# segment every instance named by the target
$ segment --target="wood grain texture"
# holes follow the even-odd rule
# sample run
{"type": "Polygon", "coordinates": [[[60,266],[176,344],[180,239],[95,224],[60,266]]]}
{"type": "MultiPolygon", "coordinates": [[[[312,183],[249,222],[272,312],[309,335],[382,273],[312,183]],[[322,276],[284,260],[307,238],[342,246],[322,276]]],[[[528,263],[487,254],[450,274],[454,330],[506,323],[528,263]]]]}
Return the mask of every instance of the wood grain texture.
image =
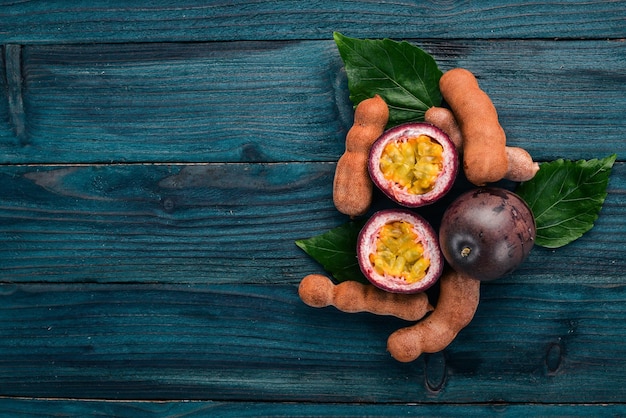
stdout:
{"type": "MultiPolygon", "coordinates": [[[[626,416],[626,288],[624,284],[626,220],[626,118],[626,1],[403,1],[215,1],[87,2],[0,1],[0,416],[356,416],[626,416]],[[296,285],[303,276],[323,270],[293,243],[346,222],[332,205],[332,176],[353,116],[343,66],[331,34],[336,30],[352,37],[408,39],[432,54],[443,70],[459,66],[471,69],[496,104],[510,144],[526,147],[537,160],[593,158],[618,153],[604,208],[593,230],[574,243],[557,250],[534,249],[529,259],[511,276],[482,286],[480,305],[473,321],[446,350],[408,364],[397,363],[385,350],[387,336],[407,322],[368,314],[345,314],[333,308],[313,309],[299,301],[296,285]]],[[[436,225],[444,206],[468,185],[461,178],[447,199],[421,212],[436,225]]],[[[380,200],[373,209],[390,206],[380,200]]]]}
{"type": "MultiPolygon", "coordinates": [[[[326,41],[79,45],[4,47],[12,58],[3,67],[8,74],[21,70],[24,78],[18,87],[10,75],[2,87],[13,102],[22,101],[22,106],[0,103],[0,163],[217,162],[335,161],[343,151],[345,136],[352,122],[352,105],[349,100],[343,65],[333,41],[326,41]],[[21,65],[14,55],[21,53],[21,65]]],[[[576,159],[604,156],[614,152],[626,155],[622,132],[626,131],[626,43],[621,41],[570,41],[516,40],[492,42],[457,40],[416,43],[433,54],[442,69],[463,66],[475,72],[483,89],[489,93],[498,110],[510,144],[524,146],[538,160],[550,160],[560,157],[576,159]]]]}
{"type": "Polygon", "coordinates": [[[335,165],[327,164],[219,164],[176,166],[154,165],[38,167],[0,168],[2,178],[1,252],[6,260],[0,268],[4,281],[128,281],[189,282],[222,281],[249,282],[280,281],[301,273],[304,266],[315,267],[294,245],[294,240],[320,233],[332,224],[338,225],[343,221],[332,205],[332,178],[335,165]]]}
{"type": "Polygon", "coordinates": [[[563,37],[578,38],[617,38],[626,36],[623,20],[626,11],[626,2],[615,0],[589,2],[578,0],[565,3],[557,1],[525,2],[494,0],[475,2],[439,0],[435,1],[379,2],[369,0],[359,1],[326,1],[304,2],[294,0],[221,2],[213,1],[202,4],[188,0],[173,3],[163,0],[151,1],[149,5],[139,1],[125,2],[123,6],[101,0],[74,4],[59,0],[41,2],[5,2],[0,11],[0,43],[59,43],[94,42],[189,41],[323,39],[334,30],[360,37],[466,38],[498,39],[503,38],[563,37]]]}
{"type": "Polygon", "coordinates": [[[308,307],[298,299],[296,286],[273,283],[265,285],[104,285],[83,283],[74,285],[48,284],[1,285],[0,301],[0,392],[5,396],[98,399],[192,399],[222,401],[301,401],[365,403],[414,402],[610,403],[621,402],[626,396],[624,341],[626,337],[626,288],[546,283],[534,285],[483,284],[481,301],[474,320],[442,354],[425,356],[410,364],[397,363],[385,350],[387,336],[407,322],[368,314],[346,314],[331,308],[317,309],[308,307]]]}
{"type": "MultiPolygon", "coordinates": [[[[335,163],[224,164],[193,165],[17,166],[0,167],[0,259],[0,278],[17,283],[35,282],[246,283],[296,283],[307,274],[321,271],[319,266],[294,245],[294,241],[323,233],[348,221],[348,217],[338,213],[332,204],[332,181],[335,163]]],[[[625,267],[626,207],[626,165],[618,162],[613,170],[606,202],[594,229],[572,244],[554,251],[537,247],[513,277],[502,280],[506,283],[584,283],[598,285],[622,285],[625,267]]],[[[468,187],[461,178],[451,193],[435,205],[418,211],[437,226],[443,210],[452,199],[468,187]]],[[[388,200],[378,195],[372,211],[391,206],[388,200]]]]}
{"type": "Polygon", "coordinates": [[[623,415],[625,409],[621,404],[535,405],[510,405],[498,404],[452,405],[429,403],[407,405],[381,404],[301,403],[239,402],[191,401],[142,402],[138,401],[56,400],[0,399],[0,416],[4,417],[39,418],[52,412],[68,418],[91,416],[146,418],[158,417],[165,418],[218,416],[227,418],[268,417],[368,417],[395,418],[400,416],[433,417],[439,418],[446,417],[454,418],[460,415],[470,418],[482,418],[486,416],[517,416],[566,417],[573,418],[594,416],[598,417],[623,415]]]}
{"type": "Polygon", "coordinates": [[[285,161],[308,158],[315,152],[327,159],[336,153],[343,141],[340,137],[347,122],[338,118],[335,84],[341,83],[339,61],[331,58],[336,52],[329,43],[312,44],[252,42],[253,43],[125,45],[38,47],[25,47],[22,52],[24,80],[23,90],[29,147],[19,147],[15,141],[5,141],[2,145],[5,153],[4,162],[37,161],[43,162],[184,161],[285,161]]]}
{"type": "Polygon", "coordinates": [[[561,417],[618,416],[623,415],[624,408],[621,404],[537,405],[452,405],[428,403],[408,405],[390,405],[319,403],[226,402],[198,401],[150,402],[112,402],[88,400],[82,401],[58,400],[47,401],[37,400],[11,400],[0,400],[0,407],[7,412],[6,418],[18,416],[25,418],[40,417],[53,411],[69,418],[94,415],[121,418],[127,417],[139,418],[159,416],[163,418],[216,416],[241,418],[262,416],[267,417],[364,417],[368,416],[385,417],[411,416],[420,417],[456,417],[460,414],[465,417],[480,418],[487,416],[521,416],[561,417]]]}

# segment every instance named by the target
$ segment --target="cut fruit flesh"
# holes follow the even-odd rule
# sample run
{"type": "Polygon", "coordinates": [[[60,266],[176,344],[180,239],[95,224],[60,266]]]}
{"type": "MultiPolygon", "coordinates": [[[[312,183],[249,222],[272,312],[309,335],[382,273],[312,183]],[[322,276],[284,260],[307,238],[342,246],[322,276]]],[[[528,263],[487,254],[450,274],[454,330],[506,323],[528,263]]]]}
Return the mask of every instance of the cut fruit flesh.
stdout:
{"type": "Polygon", "coordinates": [[[407,123],[387,130],[373,145],[370,151],[368,169],[371,178],[375,185],[388,197],[395,202],[406,207],[419,207],[433,203],[445,195],[451,188],[456,178],[459,162],[456,148],[450,139],[442,130],[428,123],[407,123]]]}
{"type": "Polygon", "coordinates": [[[443,257],[440,250],[437,236],[434,230],[426,220],[417,214],[405,209],[387,209],[375,213],[368,221],[360,232],[357,246],[357,257],[360,269],[371,283],[384,290],[396,293],[416,293],[424,290],[433,285],[438,279],[442,272],[443,266],[443,257]]]}
{"type": "Polygon", "coordinates": [[[370,253],[369,259],[377,273],[381,275],[389,275],[404,279],[408,283],[415,283],[424,277],[431,262],[425,257],[423,244],[420,242],[418,236],[408,222],[400,221],[393,221],[381,227],[377,235],[375,252],[370,253]]]}
{"type": "Polygon", "coordinates": [[[420,135],[416,137],[404,138],[398,141],[391,141],[384,147],[380,161],[380,169],[387,180],[394,182],[411,194],[423,194],[432,190],[443,167],[443,146],[427,135],[420,135]]]}

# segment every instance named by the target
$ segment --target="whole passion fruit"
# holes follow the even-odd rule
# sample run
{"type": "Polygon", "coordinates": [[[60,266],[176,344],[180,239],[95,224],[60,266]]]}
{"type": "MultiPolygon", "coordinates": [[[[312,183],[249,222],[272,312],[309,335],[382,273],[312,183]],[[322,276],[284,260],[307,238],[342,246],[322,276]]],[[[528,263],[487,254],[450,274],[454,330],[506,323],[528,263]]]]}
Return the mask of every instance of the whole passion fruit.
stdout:
{"type": "Polygon", "coordinates": [[[375,213],[364,226],[360,232],[357,245],[357,256],[360,269],[372,284],[384,290],[395,293],[415,293],[423,291],[433,285],[441,275],[444,263],[439,246],[436,233],[427,221],[420,216],[405,209],[387,209],[375,213]]]}
{"type": "Polygon", "coordinates": [[[492,187],[486,187],[472,190],[461,195],[447,208],[443,216],[439,232],[439,241],[444,257],[455,270],[484,281],[497,279],[512,272],[526,259],[534,244],[536,229],[533,213],[526,203],[517,195],[505,189],[492,187]]]}
{"type": "Polygon", "coordinates": [[[390,129],[384,132],[371,147],[368,165],[370,176],[378,188],[391,199],[402,206],[414,208],[430,204],[439,199],[449,191],[453,184],[457,175],[459,162],[455,146],[448,136],[442,130],[428,123],[407,123],[390,129]]]}

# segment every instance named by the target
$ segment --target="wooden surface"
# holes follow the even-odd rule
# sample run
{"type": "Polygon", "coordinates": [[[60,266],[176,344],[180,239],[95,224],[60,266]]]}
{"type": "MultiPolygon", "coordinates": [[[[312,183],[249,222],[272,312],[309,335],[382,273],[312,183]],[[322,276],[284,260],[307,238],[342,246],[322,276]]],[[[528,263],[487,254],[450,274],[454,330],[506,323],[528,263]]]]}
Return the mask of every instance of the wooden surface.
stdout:
{"type": "Polygon", "coordinates": [[[621,416],[626,414],[626,82],[626,2],[371,2],[367,1],[269,2],[126,2],[120,7],[108,2],[2,2],[0,12],[0,416],[312,416],[621,416]],[[408,39],[432,54],[443,71],[459,65],[473,70],[497,107],[510,144],[525,146],[537,160],[599,158],[618,153],[606,202],[595,228],[575,243],[557,250],[534,248],[528,261],[510,277],[484,285],[476,318],[446,350],[404,365],[393,360],[384,349],[388,334],[407,324],[401,320],[306,307],[297,297],[297,284],[304,275],[323,270],[294,245],[294,240],[318,234],[347,221],[332,205],[332,176],[353,116],[346,80],[331,31],[353,37],[408,39]]]}

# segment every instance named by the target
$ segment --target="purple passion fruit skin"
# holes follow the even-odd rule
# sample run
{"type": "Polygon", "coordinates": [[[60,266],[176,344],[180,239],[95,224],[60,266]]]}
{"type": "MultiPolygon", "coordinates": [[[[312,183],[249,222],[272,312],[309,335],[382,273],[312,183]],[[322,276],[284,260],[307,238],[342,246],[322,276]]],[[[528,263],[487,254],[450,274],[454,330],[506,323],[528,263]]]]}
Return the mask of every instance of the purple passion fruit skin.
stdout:
{"type": "Polygon", "coordinates": [[[533,213],[526,203],[517,195],[505,189],[490,187],[485,187],[472,190],[461,195],[447,208],[443,216],[439,232],[439,240],[442,252],[448,263],[457,271],[482,281],[494,280],[509,274],[517,268],[528,256],[534,244],[536,229],[533,213]]]}
{"type": "Polygon", "coordinates": [[[357,256],[360,269],[372,284],[379,288],[392,293],[417,293],[425,290],[433,285],[438,280],[442,273],[444,262],[439,246],[436,232],[424,218],[406,209],[387,209],[375,213],[364,226],[360,232],[357,243],[357,256]]]}
{"type": "Polygon", "coordinates": [[[459,164],[458,154],[454,144],[445,132],[431,124],[425,123],[406,123],[387,130],[372,145],[369,156],[368,169],[373,182],[389,198],[400,205],[411,208],[423,206],[433,203],[441,198],[450,190],[457,176],[459,164]]]}

